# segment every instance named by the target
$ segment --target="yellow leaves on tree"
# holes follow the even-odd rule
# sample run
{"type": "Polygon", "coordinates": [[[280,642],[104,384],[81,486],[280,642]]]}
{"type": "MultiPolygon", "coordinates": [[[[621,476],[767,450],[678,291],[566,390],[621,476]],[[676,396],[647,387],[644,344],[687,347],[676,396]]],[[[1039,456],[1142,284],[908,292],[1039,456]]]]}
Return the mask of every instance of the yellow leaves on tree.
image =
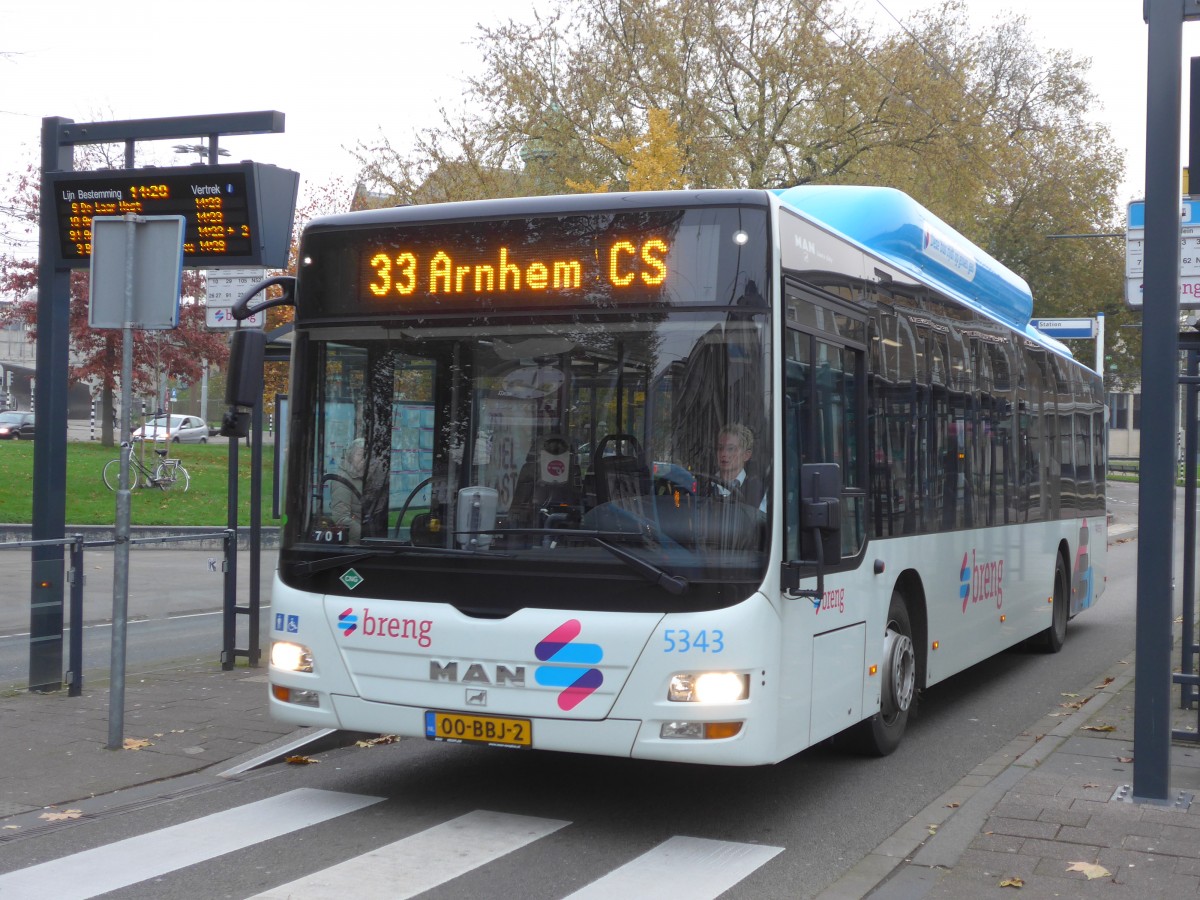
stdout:
{"type": "MultiPolygon", "coordinates": [[[[597,137],[598,142],[626,164],[625,189],[632,191],[670,190],[687,187],[683,173],[687,161],[679,143],[679,129],[670,112],[663,109],[650,109],[647,115],[647,130],[641,135],[612,140],[597,137]]],[[[608,182],[599,185],[589,182],[575,182],[568,179],[568,187],[583,192],[606,192],[610,186],[608,182]]]]}

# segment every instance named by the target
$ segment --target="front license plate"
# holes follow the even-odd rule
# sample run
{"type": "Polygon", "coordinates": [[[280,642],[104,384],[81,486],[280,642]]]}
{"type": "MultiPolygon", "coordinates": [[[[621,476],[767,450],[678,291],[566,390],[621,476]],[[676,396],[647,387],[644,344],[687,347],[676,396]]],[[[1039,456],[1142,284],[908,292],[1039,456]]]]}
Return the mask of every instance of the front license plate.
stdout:
{"type": "Polygon", "coordinates": [[[466,743],[481,743],[495,746],[532,748],[532,732],[530,720],[429,711],[425,712],[425,728],[427,740],[466,743]]]}

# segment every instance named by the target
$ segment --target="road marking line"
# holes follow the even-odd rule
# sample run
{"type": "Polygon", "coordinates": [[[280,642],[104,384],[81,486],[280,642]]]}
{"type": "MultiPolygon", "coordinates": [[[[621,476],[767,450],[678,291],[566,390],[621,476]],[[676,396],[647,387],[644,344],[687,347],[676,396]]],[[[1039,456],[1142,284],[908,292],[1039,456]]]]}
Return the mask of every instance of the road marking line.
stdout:
{"type": "Polygon", "coordinates": [[[283,900],[300,897],[306,900],[343,900],[347,897],[387,897],[392,900],[412,897],[490,862],[554,832],[570,823],[565,821],[477,810],[255,896],[249,900],[283,900]]]}
{"type": "Polygon", "coordinates": [[[687,897],[691,900],[703,900],[716,897],[736,884],[781,852],[784,848],[679,836],[675,836],[649,851],[569,896],[566,900],[604,900],[615,897],[625,900],[655,900],[667,896],[687,897]]]}
{"type": "Polygon", "coordinates": [[[0,897],[25,897],[52,895],[57,900],[82,900],[113,891],[370,806],[385,798],[304,788],[54,860],[0,876],[0,897]]]}

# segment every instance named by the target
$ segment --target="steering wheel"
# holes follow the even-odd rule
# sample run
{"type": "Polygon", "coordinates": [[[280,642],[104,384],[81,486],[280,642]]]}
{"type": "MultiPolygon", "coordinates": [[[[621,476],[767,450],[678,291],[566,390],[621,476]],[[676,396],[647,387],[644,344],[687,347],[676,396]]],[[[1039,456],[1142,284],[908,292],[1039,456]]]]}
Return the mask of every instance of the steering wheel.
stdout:
{"type": "Polygon", "coordinates": [[[429,476],[414,487],[403,503],[399,511],[393,531],[393,538],[400,538],[401,526],[407,511],[413,501],[423,488],[429,485],[433,480],[433,476],[429,476]]]}
{"type": "Polygon", "coordinates": [[[696,497],[710,497],[715,493],[713,487],[721,483],[716,476],[710,474],[698,472],[693,472],[696,483],[696,497]]]}

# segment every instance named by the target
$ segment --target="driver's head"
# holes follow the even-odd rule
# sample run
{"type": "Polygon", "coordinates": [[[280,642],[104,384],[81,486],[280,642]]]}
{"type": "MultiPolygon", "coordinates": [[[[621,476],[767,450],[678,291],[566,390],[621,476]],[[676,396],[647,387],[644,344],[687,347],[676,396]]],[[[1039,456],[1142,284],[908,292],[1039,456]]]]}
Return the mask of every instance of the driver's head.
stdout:
{"type": "Polygon", "coordinates": [[[736,478],[752,455],[754,440],[752,432],[745,426],[738,424],[724,426],[719,432],[717,442],[717,460],[718,474],[723,481],[729,481],[736,478]]]}

